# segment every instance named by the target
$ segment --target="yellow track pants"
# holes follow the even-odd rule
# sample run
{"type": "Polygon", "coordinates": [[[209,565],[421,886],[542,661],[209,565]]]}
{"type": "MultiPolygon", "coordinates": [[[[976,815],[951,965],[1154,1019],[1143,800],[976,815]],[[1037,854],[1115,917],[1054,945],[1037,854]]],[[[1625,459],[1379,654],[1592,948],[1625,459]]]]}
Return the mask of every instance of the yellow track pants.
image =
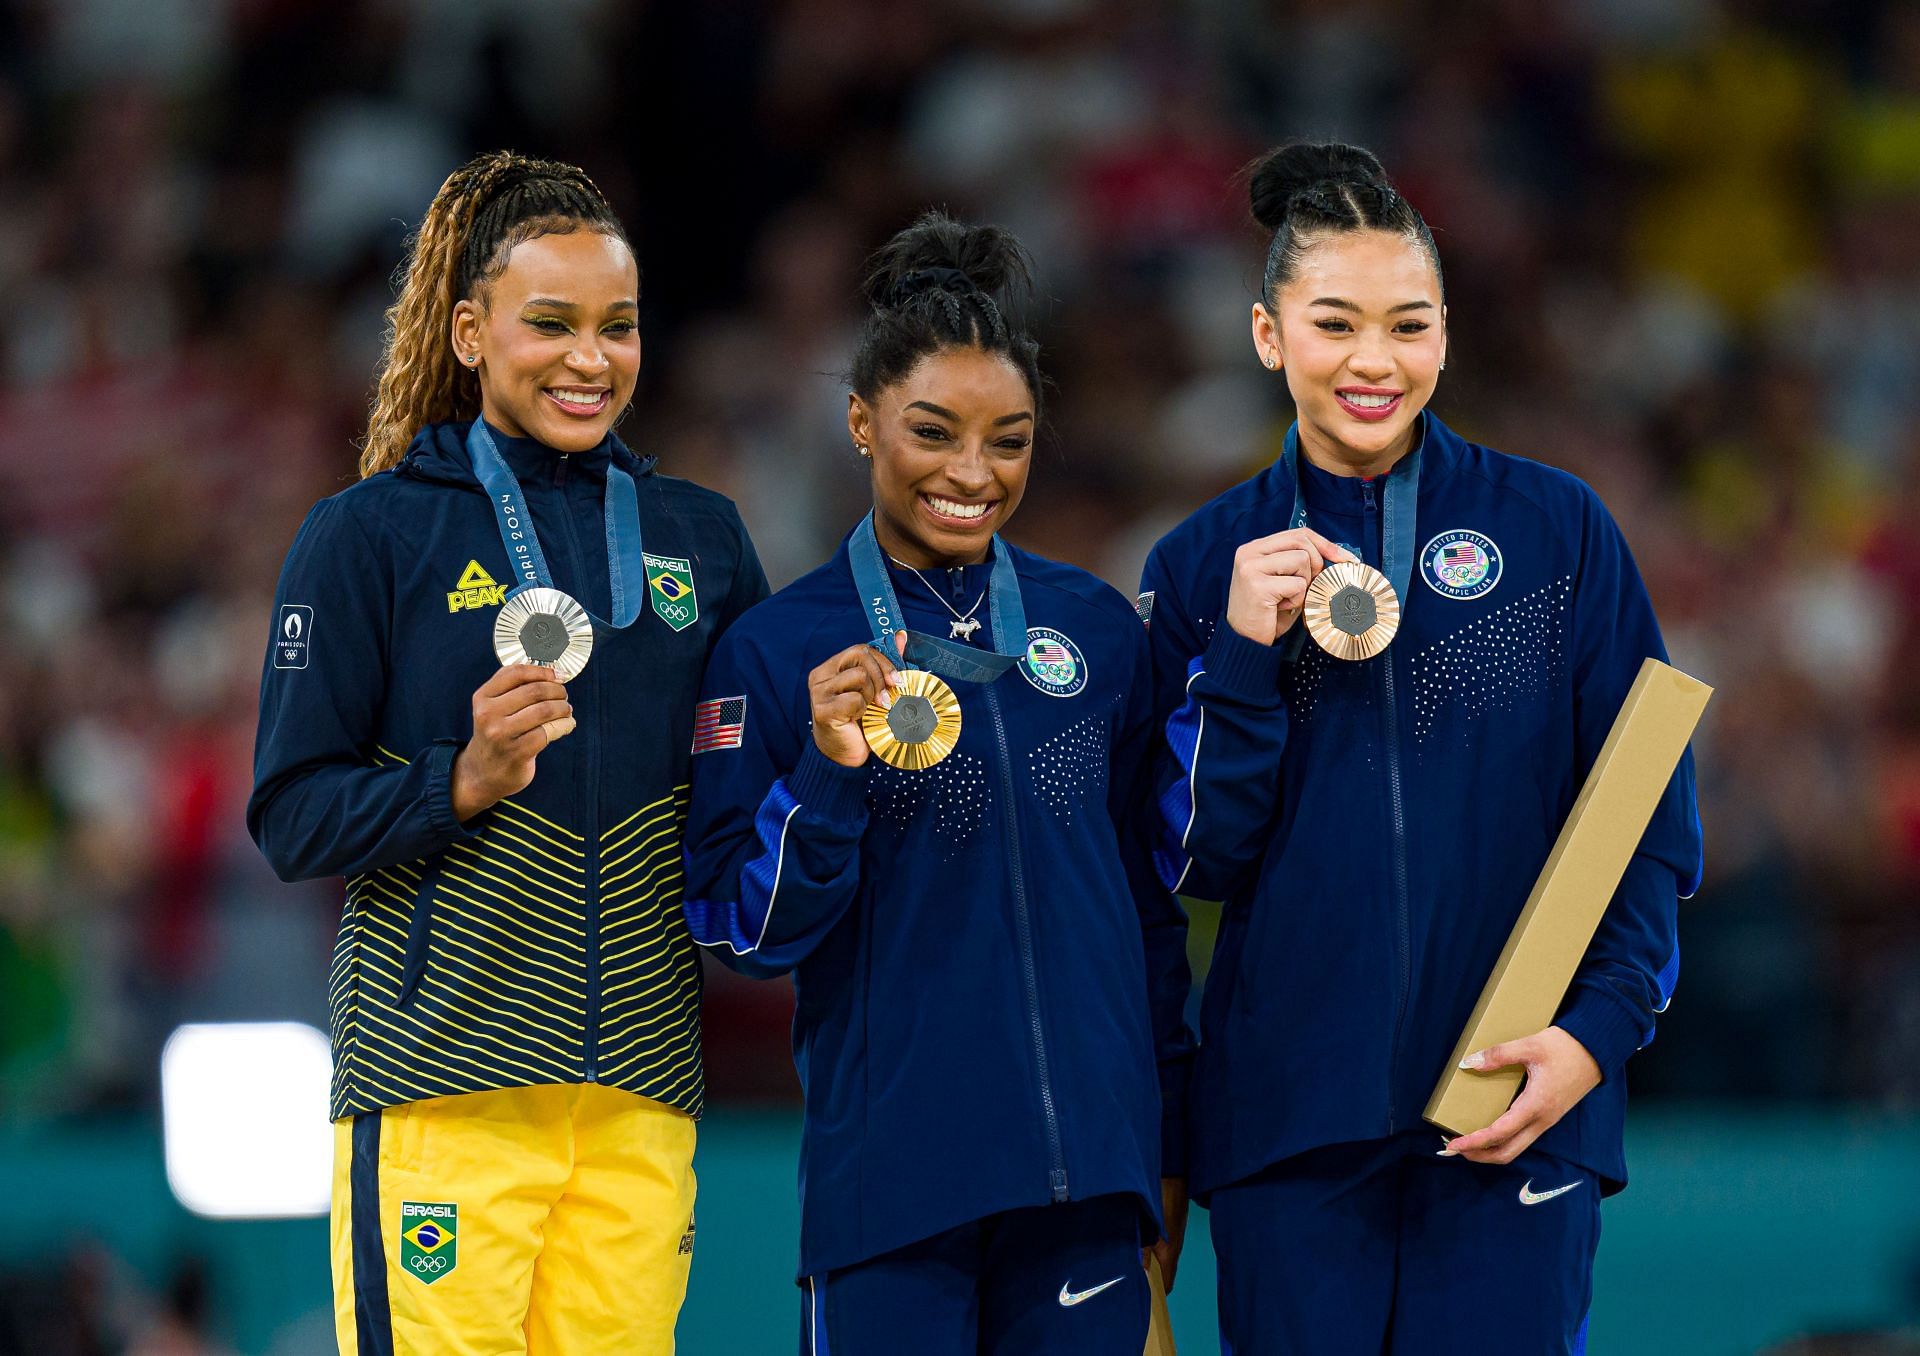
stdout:
{"type": "Polygon", "coordinates": [[[336,1121],[331,1237],[337,1335],[342,1356],[584,1356],[672,1353],[675,1321],[686,1291],[694,1236],[694,1121],[677,1110],[626,1091],[587,1084],[527,1087],[418,1101],[336,1121]]]}

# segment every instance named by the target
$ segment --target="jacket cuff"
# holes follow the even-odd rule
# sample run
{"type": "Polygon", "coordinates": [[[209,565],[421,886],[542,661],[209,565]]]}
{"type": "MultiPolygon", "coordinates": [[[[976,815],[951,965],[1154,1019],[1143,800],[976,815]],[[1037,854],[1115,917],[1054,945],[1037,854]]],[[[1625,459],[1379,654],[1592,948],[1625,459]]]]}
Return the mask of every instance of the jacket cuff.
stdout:
{"type": "Polygon", "coordinates": [[[1161,1177],[1188,1177],[1188,1109],[1189,1087],[1192,1059],[1191,1054],[1160,1062],[1159,1069],[1161,1100],[1161,1177]]]}
{"type": "Polygon", "coordinates": [[[1285,658],[1285,636],[1273,645],[1262,645],[1236,632],[1223,615],[1217,622],[1203,659],[1203,668],[1214,684],[1228,693],[1256,703],[1271,703],[1278,698],[1278,677],[1285,658]]]}
{"type": "Polygon", "coordinates": [[[1628,1059],[1641,1046],[1644,1021],[1625,1004],[1604,989],[1576,982],[1565,1006],[1554,1024],[1581,1043],[1599,1066],[1605,1080],[1612,1081],[1620,1076],[1628,1059]]]}
{"type": "Polygon", "coordinates": [[[832,822],[851,823],[863,821],[865,817],[865,788],[871,772],[872,759],[859,767],[848,767],[829,758],[809,739],[797,768],[785,779],[789,793],[799,805],[815,816],[832,822]]]}
{"type": "Polygon", "coordinates": [[[433,832],[445,844],[478,837],[478,830],[467,827],[458,820],[453,807],[451,782],[454,761],[464,745],[462,741],[440,740],[430,745],[423,758],[426,779],[425,802],[429,824],[433,832]]]}

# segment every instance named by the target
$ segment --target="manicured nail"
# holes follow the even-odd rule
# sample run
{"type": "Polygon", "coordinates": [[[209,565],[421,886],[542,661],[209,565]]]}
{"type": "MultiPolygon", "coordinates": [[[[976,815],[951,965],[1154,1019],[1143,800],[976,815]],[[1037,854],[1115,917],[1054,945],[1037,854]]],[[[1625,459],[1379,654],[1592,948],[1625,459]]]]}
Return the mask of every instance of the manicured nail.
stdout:
{"type": "Polygon", "coordinates": [[[1445,1157],[1457,1156],[1457,1151],[1449,1144],[1441,1150],[1437,1152],[1436,1156],[1445,1157]]]}
{"type": "Polygon", "coordinates": [[[1462,1070],[1471,1071],[1477,1071],[1483,1068],[1485,1061],[1485,1051],[1480,1051],[1472,1054],[1462,1059],[1458,1067],[1462,1070]]]}

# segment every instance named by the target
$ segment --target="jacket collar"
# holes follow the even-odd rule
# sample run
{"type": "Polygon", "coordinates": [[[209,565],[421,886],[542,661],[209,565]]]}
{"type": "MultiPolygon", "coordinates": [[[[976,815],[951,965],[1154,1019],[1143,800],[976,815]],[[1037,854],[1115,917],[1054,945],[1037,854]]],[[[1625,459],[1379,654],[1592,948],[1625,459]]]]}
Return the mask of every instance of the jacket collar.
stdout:
{"type": "MultiPolygon", "coordinates": [[[[414,479],[480,489],[466,452],[466,439],[472,420],[429,424],[416,433],[396,473],[414,479]]],[[[567,454],[577,459],[574,463],[601,479],[609,463],[619,467],[638,479],[653,474],[658,462],[654,456],[636,457],[616,436],[610,433],[605,443],[589,453],[567,454]]],[[[538,473],[560,455],[530,439],[507,439],[495,431],[495,440],[515,474],[528,484],[545,483],[538,473]]]]}
{"type": "MultiPolygon", "coordinates": [[[[1428,408],[1420,416],[1425,425],[1421,445],[1421,480],[1422,494],[1454,471],[1467,444],[1428,408]]],[[[1320,471],[1307,464],[1303,454],[1300,476],[1306,487],[1309,502],[1316,506],[1343,512],[1359,512],[1361,503],[1360,478],[1339,477],[1320,471]]],[[[1285,484],[1285,464],[1277,459],[1263,474],[1270,492],[1291,502],[1291,486],[1285,484]]]]}

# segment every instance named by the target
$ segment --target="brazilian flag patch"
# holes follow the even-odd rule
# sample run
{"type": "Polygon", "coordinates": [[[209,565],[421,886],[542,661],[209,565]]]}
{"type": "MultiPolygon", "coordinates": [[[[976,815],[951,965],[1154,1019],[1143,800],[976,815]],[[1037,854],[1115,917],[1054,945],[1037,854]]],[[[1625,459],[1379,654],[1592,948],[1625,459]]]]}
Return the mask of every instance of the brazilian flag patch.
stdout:
{"type": "Polygon", "coordinates": [[[653,611],[675,631],[684,630],[698,620],[699,610],[690,561],[684,558],[673,558],[643,553],[649,595],[653,611]]]}
{"type": "Polygon", "coordinates": [[[403,1201],[400,1230],[401,1242],[400,1264],[407,1272],[426,1284],[432,1284],[450,1273],[457,1265],[458,1221],[456,1204],[403,1201]]]}

